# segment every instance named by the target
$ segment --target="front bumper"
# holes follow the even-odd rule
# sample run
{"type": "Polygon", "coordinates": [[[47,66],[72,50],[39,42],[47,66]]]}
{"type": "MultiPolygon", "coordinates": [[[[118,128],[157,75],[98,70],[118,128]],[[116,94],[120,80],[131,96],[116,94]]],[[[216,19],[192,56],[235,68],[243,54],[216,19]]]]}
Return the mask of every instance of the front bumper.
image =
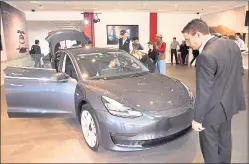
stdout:
{"type": "Polygon", "coordinates": [[[97,117],[99,122],[100,130],[101,145],[106,149],[118,151],[133,151],[144,150],[175,140],[191,131],[191,122],[193,119],[194,114],[193,109],[189,108],[184,110],[184,111],[173,116],[167,117],[162,115],[158,116],[152,116],[148,114],[144,113],[144,115],[138,118],[128,119],[130,118],[123,118],[117,117],[112,115],[106,111],[97,111],[97,117]]]}

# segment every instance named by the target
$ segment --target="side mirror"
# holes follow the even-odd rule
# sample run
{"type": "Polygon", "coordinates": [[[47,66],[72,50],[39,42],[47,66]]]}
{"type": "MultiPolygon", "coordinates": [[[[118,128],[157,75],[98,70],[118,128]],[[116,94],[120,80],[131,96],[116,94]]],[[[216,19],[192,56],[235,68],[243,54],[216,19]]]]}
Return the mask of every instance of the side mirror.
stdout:
{"type": "Polygon", "coordinates": [[[70,77],[70,76],[65,73],[59,72],[61,73],[57,73],[53,75],[51,79],[54,81],[59,82],[67,82],[70,77]]]}

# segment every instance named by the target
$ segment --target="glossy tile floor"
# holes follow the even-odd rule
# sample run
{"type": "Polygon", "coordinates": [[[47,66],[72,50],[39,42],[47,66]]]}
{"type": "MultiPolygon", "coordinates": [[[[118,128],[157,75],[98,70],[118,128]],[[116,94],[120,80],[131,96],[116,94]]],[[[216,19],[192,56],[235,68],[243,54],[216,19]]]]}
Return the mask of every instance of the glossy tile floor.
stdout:
{"type": "MultiPolygon", "coordinates": [[[[62,162],[67,163],[73,162],[90,163],[102,162],[145,163],[163,163],[170,162],[179,163],[184,162],[188,163],[193,162],[201,162],[203,161],[198,143],[198,133],[193,132],[171,143],[150,149],[150,150],[134,152],[113,152],[105,150],[102,150],[96,153],[89,150],[86,144],[84,143],[79,124],[78,124],[77,120],[49,119],[8,119],[6,111],[6,104],[3,87],[1,87],[1,163],[13,163],[17,162],[28,163],[62,162]]],[[[235,116],[233,120],[233,153],[232,162],[248,162],[248,112],[246,111],[235,116]]],[[[175,77],[181,80],[186,84],[195,92],[195,67],[190,68],[186,66],[175,66],[167,65],[167,75],[175,77]]],[[[248,71],[246,71],[244,78],[246,100],[248,100],[248,71]]]]}

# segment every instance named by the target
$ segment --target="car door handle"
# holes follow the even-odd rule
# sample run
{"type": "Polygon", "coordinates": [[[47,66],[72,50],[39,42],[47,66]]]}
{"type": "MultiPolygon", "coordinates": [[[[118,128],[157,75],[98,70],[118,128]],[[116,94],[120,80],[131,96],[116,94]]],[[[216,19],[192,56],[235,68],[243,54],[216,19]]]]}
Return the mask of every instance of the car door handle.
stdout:
{"type": "Polygon", "coordinates": [[[11,86],[18,87],[22,87],[23,85],[11,84],[10,83],[11,86]]]}
{"type": "Polygon", "coordinates": [[[23,74],[13,73],[12,74],[12,75],[17,76],[21,76],[23,74]]]}

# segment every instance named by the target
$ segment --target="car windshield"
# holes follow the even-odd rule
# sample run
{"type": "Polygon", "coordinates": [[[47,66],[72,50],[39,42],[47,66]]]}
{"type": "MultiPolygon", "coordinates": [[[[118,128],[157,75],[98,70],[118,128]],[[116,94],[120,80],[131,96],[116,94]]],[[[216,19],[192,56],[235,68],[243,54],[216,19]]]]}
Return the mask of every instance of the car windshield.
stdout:
{"type": "Polygon", "coordinates": [[[81,54],[77,56],[77,61],[81,71],[83,77],[89,79],[106,79],[104,80],[115,78],[121,78],[129,76],[131,77],[144,75],[145,74],[149,72],[148,68],[138,60],[129,54],[125,52],[106,52],[102,53],[81,54]]]}

